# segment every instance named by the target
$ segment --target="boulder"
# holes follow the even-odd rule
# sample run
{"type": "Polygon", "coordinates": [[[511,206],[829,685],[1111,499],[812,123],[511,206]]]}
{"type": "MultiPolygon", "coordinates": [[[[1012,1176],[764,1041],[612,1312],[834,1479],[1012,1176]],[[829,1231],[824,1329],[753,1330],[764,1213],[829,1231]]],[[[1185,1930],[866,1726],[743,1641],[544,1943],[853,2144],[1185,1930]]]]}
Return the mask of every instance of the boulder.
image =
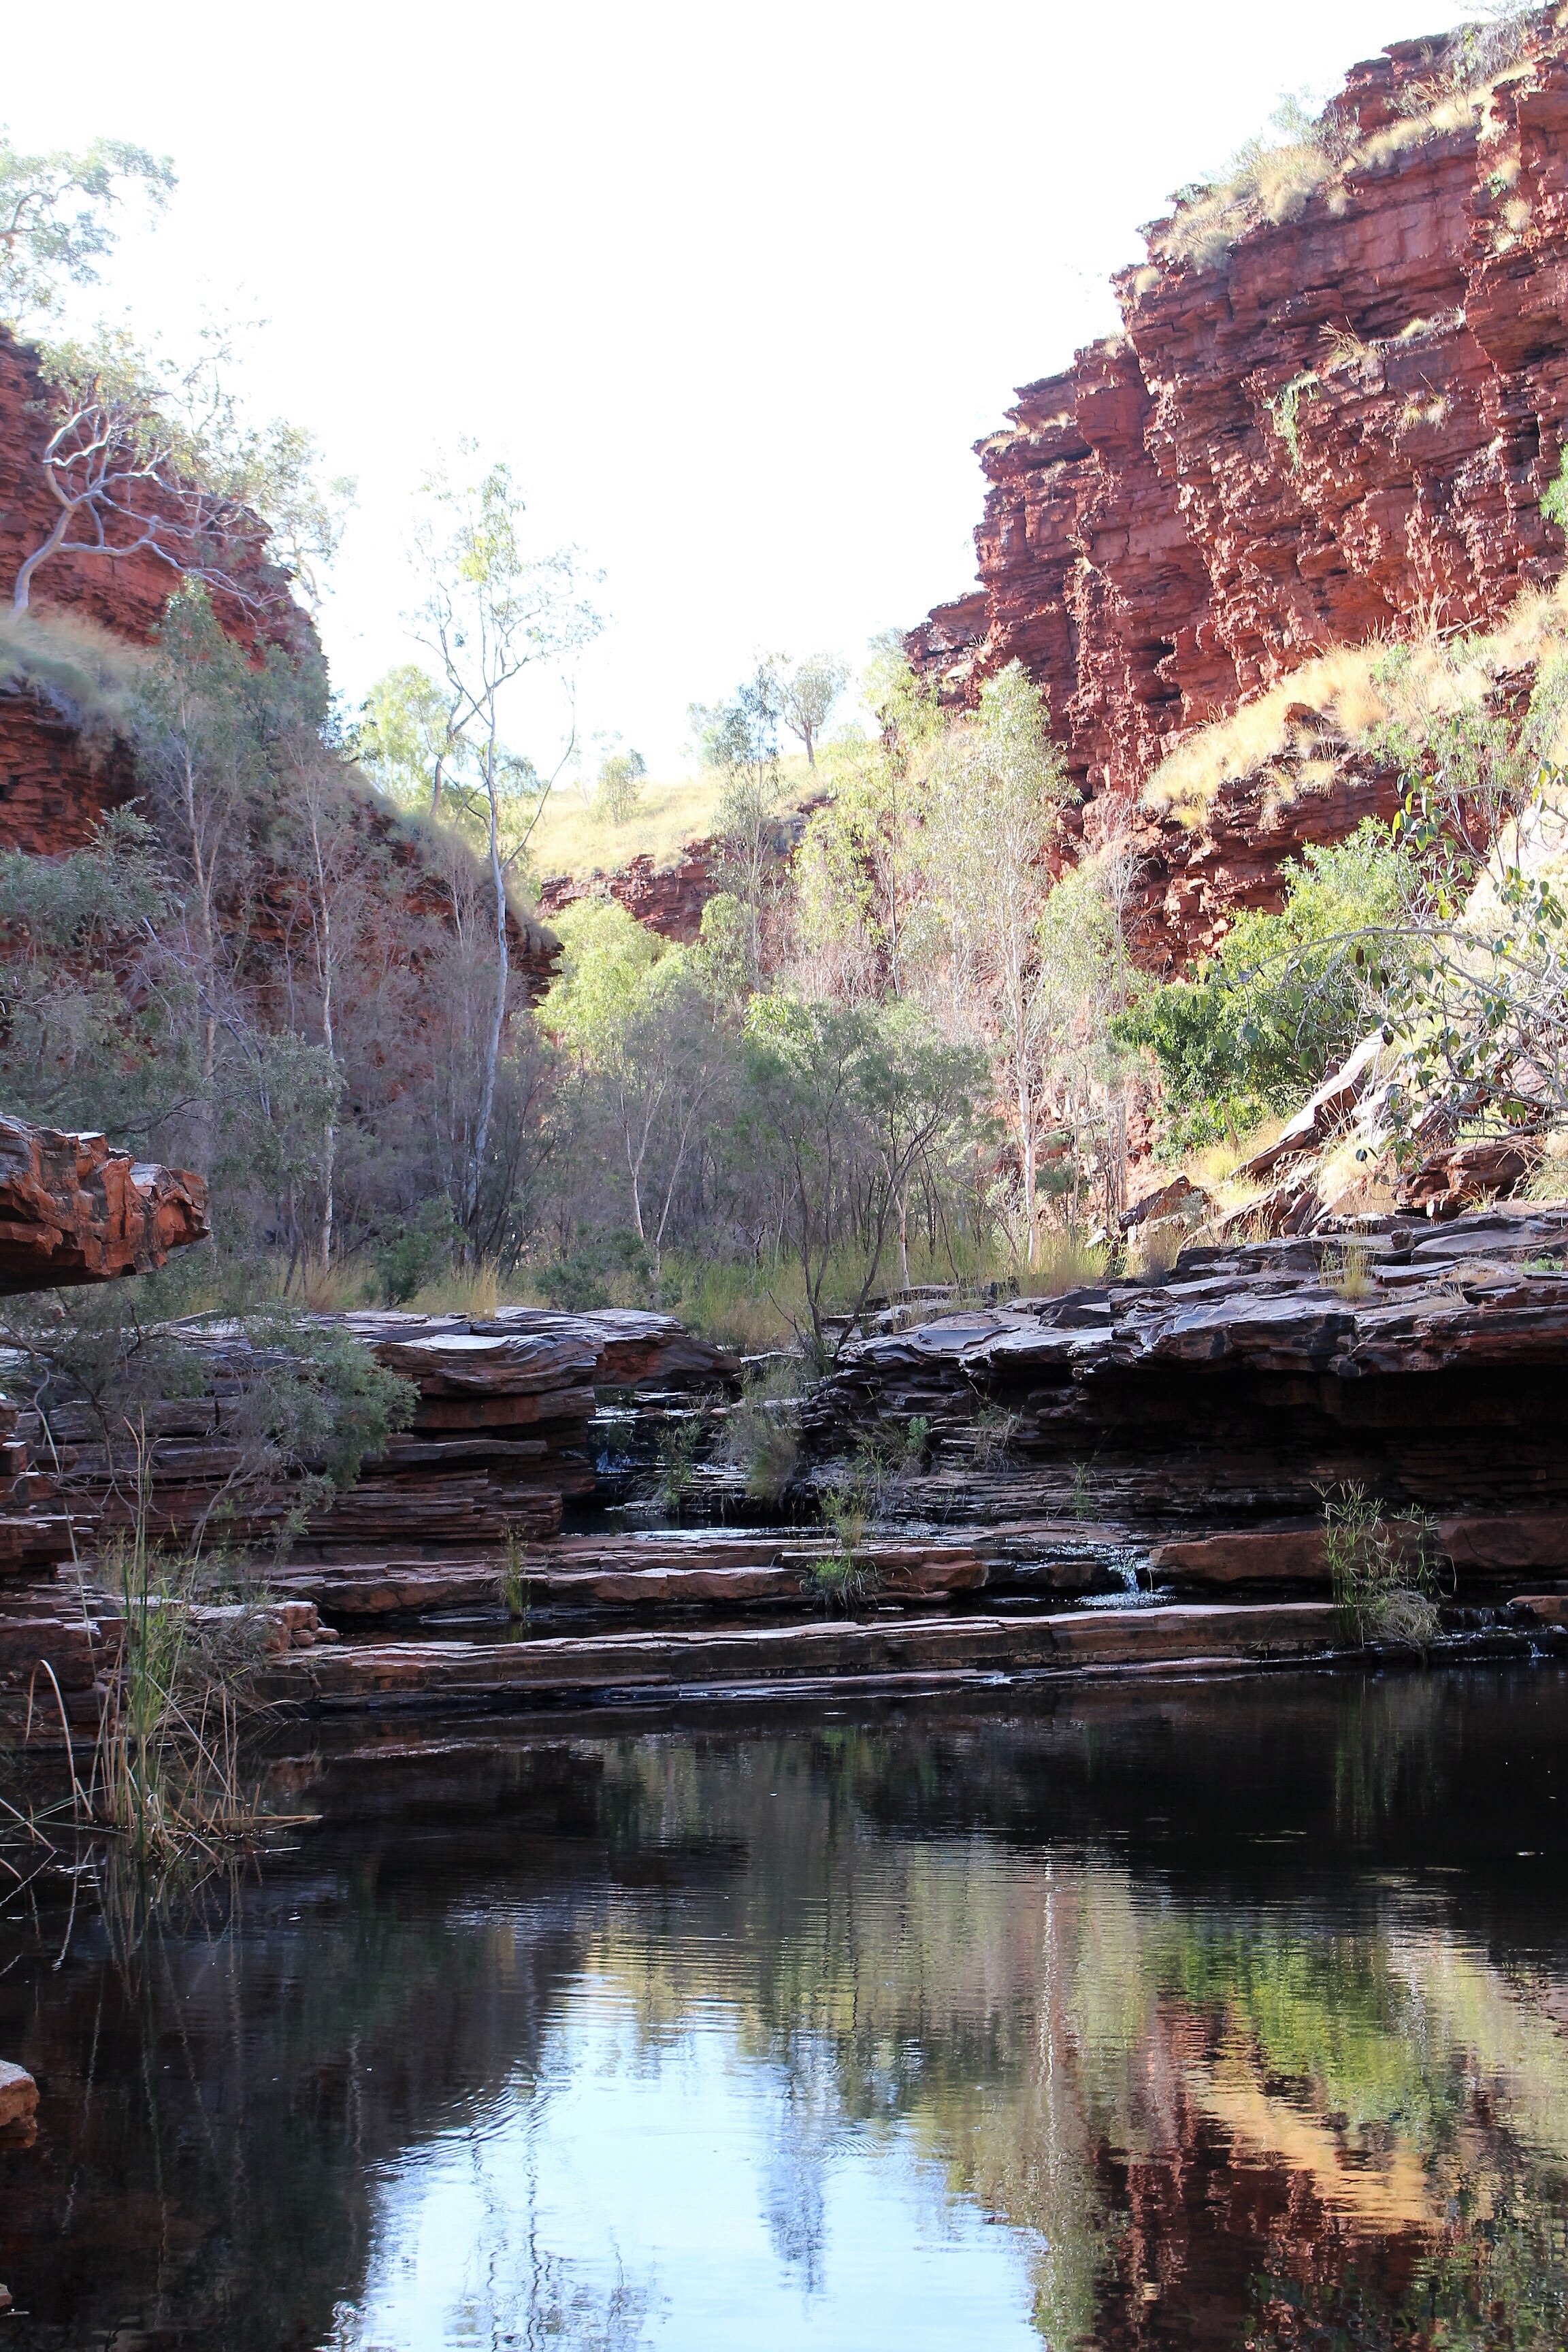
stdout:
{"type": "Polygon", "coordinates": [[[34,2078],[19,2065],[0,2060],[0,2132],[10,2133],[26,2129],[34,2123],[38,2102],[38,2091],[34,2078]]]}
{"type": "Polygon", "coordinates": [[[172,1252],[208,1237],[205,1186],[200,1176],[135,1161],[128,1152],[112,1150],[102,1134],[58,1131],[0,1117],[0,1296],[100,1282],[152,1271],[163,1265],[172,1252]]]}

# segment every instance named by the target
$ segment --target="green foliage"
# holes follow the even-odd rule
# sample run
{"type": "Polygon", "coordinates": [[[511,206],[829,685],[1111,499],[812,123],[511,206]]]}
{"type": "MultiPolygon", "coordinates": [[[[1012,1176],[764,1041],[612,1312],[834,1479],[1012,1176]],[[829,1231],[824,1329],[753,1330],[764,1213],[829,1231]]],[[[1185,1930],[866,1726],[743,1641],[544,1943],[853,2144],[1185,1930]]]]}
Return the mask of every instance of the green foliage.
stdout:
{"type": "Polygon", "coordinates": [[[223,1527],[243,1508],[287,1495],[289,1508],[279,1528],[278,1549],[286,1549],[312,1510],[357,1480],[363,1462],[412,1419],[417,1394],[412,1384],[381,1366],[364,1345],[345,1328],[311,1318],[289,1302],[268,1301],[232,1318],[171,1320],[197,1269],[179,1260],[162,1275],[12,1302],[5,1328],[5,1342],[16,1350],[45,1420],[60,1404],[85,1404],[121,1478],[136,1475],[145,1409],[157,1400],[201,1397],[216,1373],[226,1382],[223,1436],[237,1456],[225,1486],[216,1490],[200,1534],[223,1527]]]}
{"type": "Polygon", "coordinates": [[[1113,1024],[1123,1043],[1152,1050],[1159,1066],[1168,1120],[1160,1149],[1167,1159],[1243,1132],[1265,1116],[1290,1109],[1364,1034],[1396,977],[1411,966],[1415,950],[1397,935],[1409,866],[1389,830],[1367,820],[1349,840],[1331,847],[1310,847],[1289,879],[1286,906],[1279,915],[1243,911],[1216,955],[1193,979],[1150,991],[1113,1024]]]}
{"type": "Polygon", "coordinates": [[[722,1450],[725,1460],[744,1470],[746,1493],[757,1501],[777,1505],[792,1483],[800,1462],[800,1444],[791,1397],[778,1394],[764,1383],[755,1383],[725,1417],[722,1450]]]}
{"type": "Polygon", "coordinates": [[[109,1129],[119,1139],[146,1139],[186,1090],[192,1076],[189,1053],[177,1041],[190,991],[183,976],[145,952],[147,939],[171,913],[170,893],[154,835],[145,820],[130,809],[110,813],[87,847],[47,859],[13,851],[0,856],[0,918],[7,945],[0,985],[0,1084],[10,1112],[65,1129],[109,1129]]]}
{"type": "Polygon", "coordinates": [[[614,899],[585,898],[563,909],[552,924],[563,948],[555,976],[541,1011],[545,1025],[590,1066],[601,1068],[613,1060],[626,1026],[642,1005],[656,968],[665,961],[671,972],[681,969],[681,957],[614,899]]]}
{"type": "Polygon", "coordinates": [[[1300,469],[1300,403],[1304,398],[1316,397],[1322,389],[1315,373],[1310,370],[1294,375],[1267,404],[1278,432],[1286,447],[1292,473],[1300,469]]]}
{"type": "Polygon", "coordinates": [[[305,1474],[332,1490],[346,1489],[356,1481],[364,1459],[380,1452],[391,1433],[408,1425],[417,1405],[417,1391],[412,1383],[381,1365],[360,1339],[344,1327],[322,1321],[285,1302],[270,1302],[251,1311],[243,1324],[257,1363],[253,1420],[282,1472],[305,1474]]]}
{"type": "Polygon", "coordinates": [[[786,1174],[779,1212],[781,1230],[801,1270],[811,1341],[820,1360],[829,1353],[825,1324],[827,1274],[847,1214],[853,1216],[867,1249],[866,1274],[849,1312],[858,1315],[875,1287],[898,1204],[917,1169],[950,1169],[966,1148],[985,1070],[973,1049],[948,1045],[908,1005],[851,1007],[807,1003],[777,992],[754,996],[747,1008],[742,1046],[742,1137],[786,1174]]]}
{"type": "Polygon", "coordinates": [[[805,747],[809,767],[816,768],[816,748],[849,677],[848,666],[831,655],[816,654],[792,665],[787,656],[775,656],[770,666],[780,718],[805,747]]]}
{"type": "Polygon", "coordinates": [[[613,1229],[594,1234],[544,1268],[542,1278],[545,1297],[552,1307],[569,1312],[585,1312],[612,1304],[612,1286],[617,1276],[626,1277],[645,1297],[652,1282],[652,1268],[645,1244],[635,1232],[613,1229]]]}
{"type": "Polygon", "coordinates": [[[371,1254],[376,1270],[384,1305],[391,1307],[405,1304],[449,1263],[459,1236],[450,1202],[444,1195],[422,1202],[411,1216],[404,1217],[374,1242],[371,1254]]]}
{"type": "Polygon", "coordinates": [[[90,284],[98,280],[98,262],[111,249],[116,238],[110,215],[132,189],[140,186],[153,209],[161,209],[176,183],[172,163],[125,142],[100,139],[84,151],[26,154],[16,149],[7,136],[0,132],[0,316],[11,322],[56,309],[64,284],[90,284]]]}
{"type": "Polygon", "coordinates": [[[655,1489],[661,1508],[669,1519],[679,1522],[690,1492],[705,1434],[704,1420],[693,1413],[668,1420],[659,1436],[655,1489]]]}
{"type": "Polygon", "coordinates": [[[521,1538],[515,1528],[509,1528],[505,1541],[502,1565],[497,1587],[498,1597],[510,1617],[527,1623],[531,1617],[533,1572],[544,1556],[521,1538]]]}
{"type": "Polygon", "coordinates": [[[866,1504],[862,1483],[857,1478],[842,1490],[828,1489],[820,1498],[822,1519],[832,1534],[832,1549],[808,1565],[803,1576],[803,1589],[821,1601],[826,1613],[851,1614],[876,1589],[879,1581],[875,1567],[859,1553],[866,1531],[866,1504]]]}
{"type": "Polygon", "coordinates": [[[1568,534],[1568,448],[1564,448],[1560,457],[1558,472],[1541,499],[1541,509],[1542,516],[1563,532],[1568,534]]]}
{"type": "Polygon", "coordinates": [[[445,788],[451,783],[461,793],[471,782],[465,767],[468,746],[456,730],[452,697],[419,664],[405,664],[392,668],[372,686],[362,706],[354,742],[356,756],[379,790],[401,807],[442,813],[445,788]]]}
{"type": "Polygon", "coordinates": [[[985,1403],[977,1410],[971,1424],[972,1459],[976,1468],[987,1471],[998,1467],[1006,1461],[1011,1444],[1020,1424],[1021,1415],[994,1403],[985,1403]]]}

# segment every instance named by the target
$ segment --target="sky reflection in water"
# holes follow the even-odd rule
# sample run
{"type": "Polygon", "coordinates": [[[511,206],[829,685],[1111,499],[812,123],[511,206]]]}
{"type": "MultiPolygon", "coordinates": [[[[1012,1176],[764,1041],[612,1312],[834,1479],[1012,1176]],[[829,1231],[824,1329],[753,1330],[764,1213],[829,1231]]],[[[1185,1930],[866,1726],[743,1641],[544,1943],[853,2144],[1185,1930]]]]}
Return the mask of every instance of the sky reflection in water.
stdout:
{"type": "Polygon", "coordinates": [[[1556,2346],[1568,2339],[1568,1891],[1558,1794],[1568,1776],[1568,1678],[1548,1670],[1365,1683],[1323,1677],[1059,1694],[1029,1708],[726,1730],[455,1735],[437,1754],[301,1756],[290,1774],[331,1822],[214,1916],[164,1926],[127,1952],[122,1931],[79,1921],[62,1968],[50,1916],[0,1927],[0,2051],[35,2067],[46,2095],[38,2146],[0,2155],[0,2272],[29,2316],[10,2324],[16,2345],[495,2346],[846,2347],[1323,2345],[1556,2346]]]}

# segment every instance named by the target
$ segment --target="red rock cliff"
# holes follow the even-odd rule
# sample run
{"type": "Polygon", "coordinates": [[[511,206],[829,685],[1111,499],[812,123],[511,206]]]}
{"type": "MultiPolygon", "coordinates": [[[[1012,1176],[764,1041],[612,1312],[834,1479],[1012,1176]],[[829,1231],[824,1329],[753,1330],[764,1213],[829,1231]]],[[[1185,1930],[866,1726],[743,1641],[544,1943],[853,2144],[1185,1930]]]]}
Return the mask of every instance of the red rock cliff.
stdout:
{"type": "MultiPolygon", "coordinates": [[[[127,748],[102,730],[81,730],[68,709],[52,707],[47,694],[0,687],[0,846],[47,855],[83,845],[103,811],[130,798],[134,787],[127,748]]],[[[24,559],[44,541],[58,513],[40,461],[53,425],[49,390],[39,373],[35,352],[0,327],[0,605],[6,605],[24,559]]],[[[177,579],[170,565],[147,551],[121,558],[57,554],[35,576],[32,608],[40,621],[63,613],[134,644],[149,643],[177,579]]],[[[265,608],[258,618],[232,598],[215,597],[219,617],[236,641],[253,647],[264,640],[299,650],[314,640],[309,618],[289,595],[287,576],[267,563],[260,531],[246,565],[265,608]]]]}
{"type": "Polygon", "coordinates": [[[955,705],[973,699],[982,677],[1017,656],[1040,686],[1072,776],[1089,799],[1134,794],[1175,743],[1335,642],[1493,619],[1522,587],[1563,568],[1563,535],[1539,512],[1568,427],[1568,46],[1550,10],[1509,34],[1404,44],[1353,69],[1326,117],[1318,181],[1286,196],[1203,198],[1148,229],[1149,262],[1117,279],[1124,332],[1080,352],[1066,373],[1023,387],[1004,427],[977,446],[989,488],[977,531],[981,590],[937,609],[907,640],[911,656],[955,705]]]}

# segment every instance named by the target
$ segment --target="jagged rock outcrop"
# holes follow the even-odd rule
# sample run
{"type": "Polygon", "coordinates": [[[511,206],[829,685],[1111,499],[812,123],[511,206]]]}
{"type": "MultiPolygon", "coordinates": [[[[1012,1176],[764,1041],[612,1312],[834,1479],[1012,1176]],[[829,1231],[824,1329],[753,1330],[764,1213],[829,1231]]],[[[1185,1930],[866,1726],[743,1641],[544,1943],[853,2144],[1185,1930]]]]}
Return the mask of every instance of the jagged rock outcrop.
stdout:
{"type": "Polygon", "coordinates": [[[131,1154],[112,1150],[100,1133],[64,1133],[0,1118],[0,1296],[100,1282],[155,1270],[174,1251],[208,1237],[205,1183],[194,1173],[134,1161],[131,1154]]]}
{"type": "MultiPolygon", "coordinates": [[[[911,656],[957,705],[973,698],[982,677],[1016,656],[1042,688],[1093,838],[1111,803],[1123,812],[1175,744],[1337,642],[1494,621],[1522,588],[1549,582],[1563,567],[1563,533],[1540,512],[1558,464],[1568,400],[1568,36],[1549,10],[1482,42],[1471,33],[1402,44],[1352,70],[1291,185],[1231,188],[1191,202],[1148,230],[1149,261],[1117,278],[1123,331],[1080,352],[1070,369],[1022,388],[1005,426],[977,446],[989,487],[977,539],[981,588],[932,614],[907,640],[911,656]]],[[[1301,796],[1280,810],[1249,805],[1245,792],[1197,826],[1142,824],[1132,841],[1148,870],[1152,961],[1209,944],[1229,904],[1269,904],[1281,862],[1307,840],[1340,837],[1392,802],[1392,779],[1361,776],[1354,790],[1301,796]],[[1244,868],[1216,890],[1204,870],[1228,861],[1244,868]]]]}

